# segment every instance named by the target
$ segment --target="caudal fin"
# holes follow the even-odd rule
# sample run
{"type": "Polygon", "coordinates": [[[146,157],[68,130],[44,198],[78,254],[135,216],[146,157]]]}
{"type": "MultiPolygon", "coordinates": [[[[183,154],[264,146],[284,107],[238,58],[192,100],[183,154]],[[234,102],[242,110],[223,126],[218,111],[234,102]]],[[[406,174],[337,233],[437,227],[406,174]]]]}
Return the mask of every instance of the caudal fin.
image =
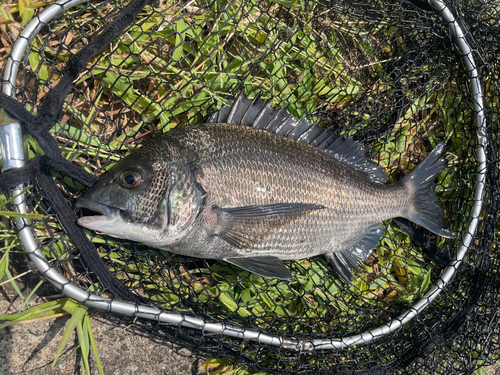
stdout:
{"type": "Polygon", "coordinates": [[[434,188],[434,178],[446,167],[447,162],[443,155],[447,152],[447,148],[444,143],[440,143],[435,148],[414,170],[403,178],[402,183],[406,185],[413,199],[413,201],[409,208],[406,218],[422,226],[437,235],[447,238],[455,238],[458,236],[455,232],[445,229],[445,225],[443,217],[443,210],[437,203],[437,199],[434,188]]]}

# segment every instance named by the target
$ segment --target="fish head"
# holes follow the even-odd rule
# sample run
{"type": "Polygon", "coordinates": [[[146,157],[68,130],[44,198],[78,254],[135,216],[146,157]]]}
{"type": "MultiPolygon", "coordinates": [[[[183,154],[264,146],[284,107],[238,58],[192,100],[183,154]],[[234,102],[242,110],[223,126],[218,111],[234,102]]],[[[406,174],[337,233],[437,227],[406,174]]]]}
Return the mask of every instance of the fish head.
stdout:
{"type": "Polygon", "coordinates": [[[133,153],[119,162],[101,177],[99,181],[76,202],[76,206],[85,208],[100,214],[98,215],[81,217],[78,221],[79,225],[98,233],[145,243],[149,242],[164,229],[167,207],[168,163],[162,163],[157,160],[152,160],[142,153],[133,153]]]}

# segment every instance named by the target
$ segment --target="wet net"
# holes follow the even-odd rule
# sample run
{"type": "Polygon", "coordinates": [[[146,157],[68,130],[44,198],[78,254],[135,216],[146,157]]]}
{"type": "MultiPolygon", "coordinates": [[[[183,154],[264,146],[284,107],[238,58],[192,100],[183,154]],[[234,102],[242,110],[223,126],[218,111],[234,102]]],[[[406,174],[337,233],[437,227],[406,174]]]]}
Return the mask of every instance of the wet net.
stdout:
{"type": "Polygon", "coordinates": [[[288,1],[280,0],[218,1],[77,1],[62,1],[39,13],[21,36],[3,70],[3,91],[0,103],[13,121],[0,127],[4,151],[9,148],[0,179],[2,189],[14,196],[13,209],[37,215],[15,222],[30,263],[55,286],[73,298],[127,320],[136,317],[133,327],[203,353],[223,357],[252,369],[273,373],[386,374],[466,373],[497,358],[500,290],[497,216],[499,207],[498,150],[500,12],[498,1],[425,2],[421,1],[288,1]],[[74,222],[83,213],[73,204],[107,169],[149,139],[172,128],[202,122],[242,92],[251,99],[259,95],[271,105],[358,141],[375,164],[382,166],[394,183],[420,163],[441,140],[449,144],[448,167],[436,178],[436,193],[450,229],[460,234],[457,240],[440,238],[401,218],[384,222],[386,230],[375,251],[346,284],[322,256],[286,262],[294,277],[289,280],[266,279],[222,261],[190,258],[84,230],[74,222]],[[24,143],[16,148],[10,131],[18,128],[21,123],[24,143]],[[24,150],[24,157],[11,157],[24,150]]]}

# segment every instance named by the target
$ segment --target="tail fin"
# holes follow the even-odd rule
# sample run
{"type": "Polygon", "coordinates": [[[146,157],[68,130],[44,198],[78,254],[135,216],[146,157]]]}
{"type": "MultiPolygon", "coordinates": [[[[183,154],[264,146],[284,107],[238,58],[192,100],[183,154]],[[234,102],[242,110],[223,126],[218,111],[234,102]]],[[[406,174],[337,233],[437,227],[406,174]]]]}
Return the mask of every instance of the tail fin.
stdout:
{"type": "Polygon", "coordinates": [[[408,189],[413,199],[413,201],[409,208],[406,218],[422,226],[432,232],[440,236],[447,238],[456,238],[458,234],[444,228],[443,210],[436,202],[437,200],[434,189],[434,179],[447,165],[447,160],[443,157],[447,150],[446,145],[442,142],[410,173],[403,178],[402,182],[408,189]]]}

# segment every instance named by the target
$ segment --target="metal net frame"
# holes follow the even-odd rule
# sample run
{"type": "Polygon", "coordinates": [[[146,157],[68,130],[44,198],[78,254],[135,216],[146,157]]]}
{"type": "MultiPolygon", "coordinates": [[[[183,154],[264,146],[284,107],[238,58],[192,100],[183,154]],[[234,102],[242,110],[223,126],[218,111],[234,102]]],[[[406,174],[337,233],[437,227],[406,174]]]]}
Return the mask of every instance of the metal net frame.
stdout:
{"type": "Polygon", "coordinates": [[[459,3],[409,1],[372,3],[340,2],[224,1],[202,2],[90,2],[58,1],[36,16],[20,35],[3,70],[3,92],[0,103],[12,120],[0,126],[3,158],[2,189],[9,190],[14,211],[43,214],[43,219],[18,218],[15,222],[28,260],[38,272],[66,295],[86,305],[116,314],[123,319],[139,318],[133,327],[213,355],[223,356],[254,369],[277,373],[467,373],[498,348],[498,252],[496,239],[498,204],[498,72],[499,15],[496,2],[459,3]],[[457,241],[436,238],[408,222],[395,220],[386,222],[387,231],[374,253],[349,284],[342,281],[322,257],[286,263],[296,277],[292,281],[267,280],[218,261],[193,259],[160,252],[137,243],[117,240],[82,230],[74,224],[76,216],[70,205],[112,165],[145,140],[170,128],[202,121],[242,90],[250,97],[259,94],[275,106],[357,140],[396,182],[443,139],[450,145],[448,168],[437,178],[436,193],[445,212],[448,225],[460,234],[457,241]]]}

